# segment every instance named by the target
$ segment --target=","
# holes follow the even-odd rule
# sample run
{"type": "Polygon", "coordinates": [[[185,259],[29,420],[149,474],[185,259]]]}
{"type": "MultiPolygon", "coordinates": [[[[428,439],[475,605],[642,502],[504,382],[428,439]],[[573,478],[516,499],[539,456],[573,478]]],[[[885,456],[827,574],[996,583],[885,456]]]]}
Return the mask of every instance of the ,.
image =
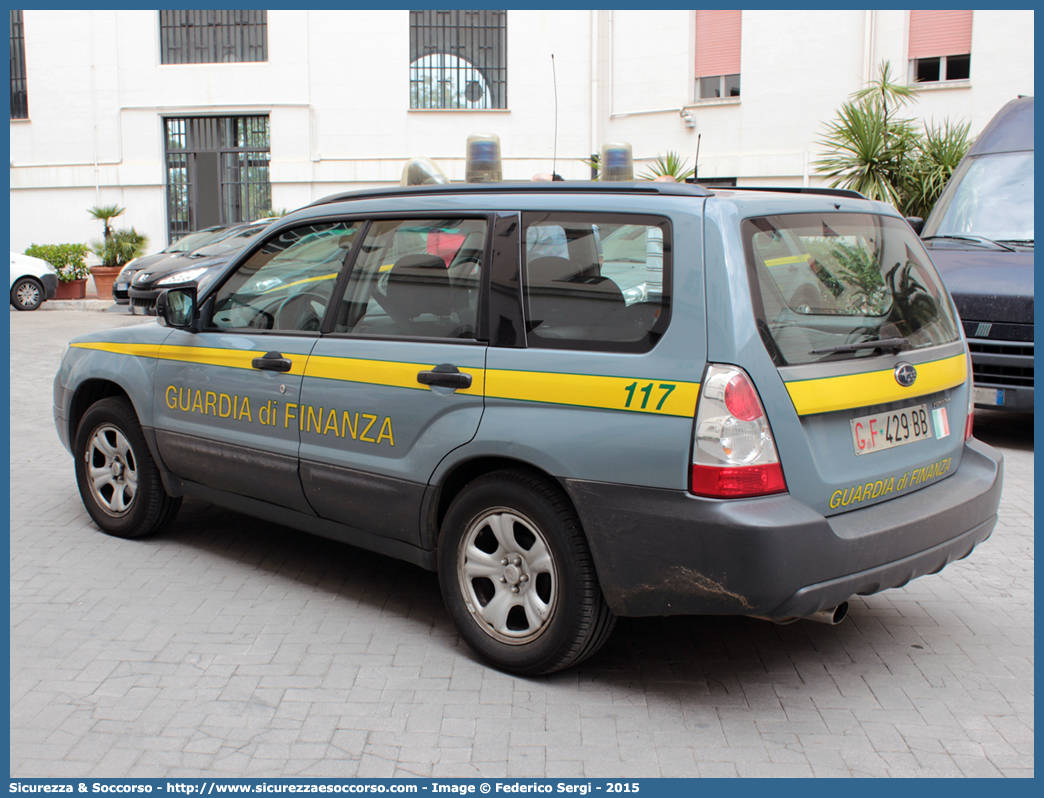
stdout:
{"type": "Polygon", "coordinates": [[[82,336],[71,343],[55,380],[55,420],[90,517],[107,534],[134,539],[157,531],[173,518],[186,495],[410,562],[437,573],[447,611],[470,646],[493,666],[522,674],[550,673],[582,662],[607,641],[617,616],[740,614],[778,621],[844,619],[849,598],[903,585],[970,554],[994,529],[1003,478],[1001,455],[972,436],[973,394],[968,350],[954,304],[919,239],[893,208],[846,191],[771,191],[645,182],[442,184],[338,194],[284,217],[255,237],[209,283],[173,285],[156,296],[157,323],[82,336]]]}

